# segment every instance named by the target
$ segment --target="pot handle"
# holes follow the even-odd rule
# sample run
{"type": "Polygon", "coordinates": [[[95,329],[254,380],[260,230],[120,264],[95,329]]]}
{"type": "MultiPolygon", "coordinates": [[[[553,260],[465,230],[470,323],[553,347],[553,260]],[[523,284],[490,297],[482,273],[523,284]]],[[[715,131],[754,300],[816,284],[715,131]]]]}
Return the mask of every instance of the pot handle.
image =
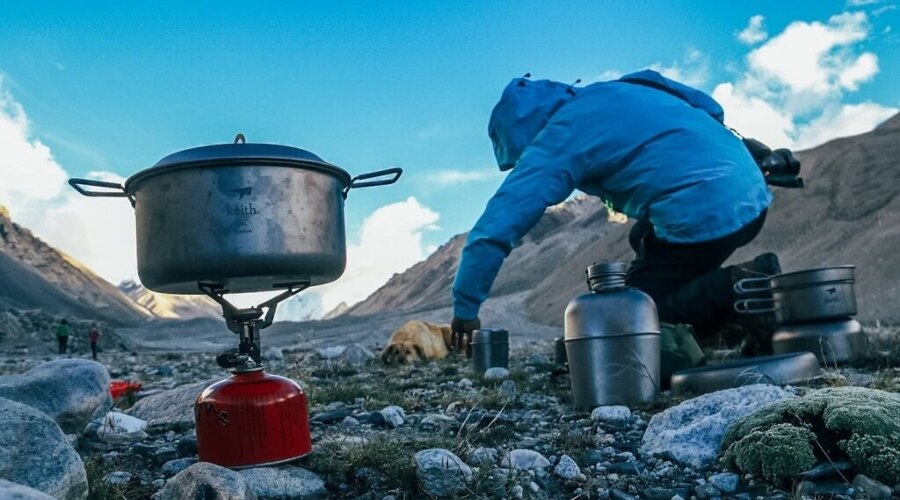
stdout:
{"type": "Polygon", "coordinates": [[[735,283],[733,288],[736,293],[747,293],[772,291],[768,277],[759,277],[757,278],[747,278],[739,280],[735,283]],[[762,286],[757,286],[757,284],[762,284],[762,286]]]}
{"type": "Polygon", "coordinates": [[[741,314],[762,314],[776,311],[775,300],[768,298],[756,298],[752,299],[744,299],[736,301],[733,305],[735,311],[741,314]],[[765,305],[768,307],[757,307],[757,305],[765,305]]]}
{"type": "Polygon", "coordinates": [[[87,179],[73,178],[68,180],[69,185],[81,194],[90,197],[127,197],[134,207],[135,201],[132,195],[126,191],[123,185],[118,183],[87,179]],[[89,186],[115,190],[113,191],[90,191],[81,186],[89,186]]]}
{"type": "Polygon", "coordinates": [[[397,167],[359,175],[352,178],[348,186],[344,188],[343,195],[345,199],[351,189],[379,186],[393,184],[399,179],[403,172],[402,168],[395,168],[397,167]],[[394,175],[391,178],[371,181],[367,180],[388,175],[394,175]]]}

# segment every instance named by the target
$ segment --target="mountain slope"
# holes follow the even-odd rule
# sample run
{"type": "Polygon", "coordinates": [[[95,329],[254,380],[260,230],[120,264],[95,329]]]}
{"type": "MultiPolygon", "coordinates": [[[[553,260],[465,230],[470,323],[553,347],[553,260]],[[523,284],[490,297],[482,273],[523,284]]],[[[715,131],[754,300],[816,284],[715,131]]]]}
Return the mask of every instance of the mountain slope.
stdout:
{"type": "Polygon", "coordinates": [[[126,281],[119,284],[118,289],[132,300],[146,309],[158,318],[175,319],[216,318],[222,316],[221,307],[209,297],[200,295],[176,295],[159,293],[148,290],[139,283],[132,281],[126,281]]]}
{"type": "Polygon", "coordinates": [[[85,318],[104,319],[117,324],[133,324],[152,316],[149,312],[136,304],[112,285],[99,277],[73,258],[49,246],[26,229],[13,222],[6,210],[0,207],[0,286],[0,306],[22,309],[41,309],[52,314],[63,313],[85,318]]]}
{"type": "MultiPolygon", "coordinates": [[[[775,201],[770,209],[765,227],[755,241],[735,254],[730,261],[739,262],[766,251],[777,251],[785,272],[850,263],[857,266],[857,294],[861,320],[900,323],[900,311],[896,298],[900,292],[900,260],[895,255],[900,243],[900,114],[870,132],[857,136],[838,139],[797,154],[802,162],[806,188],[802,190],[774,189],[775,201]]],[[[547,212],[538,224],[506,260],[491,293],[492,298],[529,290],[522,313],[542,324],[561,325],[565,306],[574,297],[585,292],[584,270],[592,262],[606,260],[630,261],[633,255],[626,238],[631,224],[610,223],[599,200],[592,198],[577,198],[547,212]]],[[[450,305],[450,290],[466,234],[454,237],[426,260],[395,276],[384,286],[347,312],[352,315],[374,314],[392,311],[423,311],[450,305]]]]}

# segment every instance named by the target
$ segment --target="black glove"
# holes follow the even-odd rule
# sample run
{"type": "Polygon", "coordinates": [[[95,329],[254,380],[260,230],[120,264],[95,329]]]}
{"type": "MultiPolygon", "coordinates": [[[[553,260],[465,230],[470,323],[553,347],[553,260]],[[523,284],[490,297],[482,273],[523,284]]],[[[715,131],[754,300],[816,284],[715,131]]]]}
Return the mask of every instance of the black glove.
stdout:
{"type": "Polygon", "coordinates": [[[473,331],[480,329],[480,320],[477,318],[469,320],[464,320],[460,318],[454,317],[451,322],[451,346],[455,352],[461,352],[464,348],[467,358],[472,357],[471,344],[473,331]]]}
{"type": "Polygon", "coordinates": [[[759,167],[763,174],[767,184],[780,187],[793,188],[803,188],[803,179],[798,177],[801,167],[800,161],[795,158],[790,150],[784,148],[772,150],[758,140],[744,138],[743,142],[759,167]]]}

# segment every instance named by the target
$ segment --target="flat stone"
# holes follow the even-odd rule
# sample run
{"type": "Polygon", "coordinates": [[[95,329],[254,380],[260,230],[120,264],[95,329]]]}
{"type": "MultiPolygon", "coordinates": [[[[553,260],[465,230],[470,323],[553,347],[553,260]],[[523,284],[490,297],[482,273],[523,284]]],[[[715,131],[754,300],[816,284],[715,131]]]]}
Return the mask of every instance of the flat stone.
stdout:
{"type": "Polygon", "coordinates": [[[321,477],[314,473],[302,468],[290,465],[244,469],[240,473],[260,500],[269,499],[288,500],[320,498],[326,496],[325,483],[321,477]]]}
{"type": "Polygon", "coordinates": [[[112,402],[109,392],[110,377],[105,367],[101,364],[90,360],[80,359],[60,359],[41,364],[21,374],[0,376],[0,398],[4,398],[33,407],[50,416],[62,429],[65,433],[81,432],[93,418],[98,408],[111,406],[112,402]]]}
{"type": "Polygon", "coordinates": [[[352,428],[356,427],[360,425],[360,422],[355,418],[351,416],[346,416],[341,422],[341,426],[345,428],[352,428]]]}
{"type": "Polygon", "coordinates": [[[797,475],[797,478],[812,481],[838,476],[843,473],[848,471],[853,467],[848,461],[837,461],[835,462],[823,462],[818,464],[811,469],[807,471],[797,475]]]}
{"type": "Polygon", "coordinates": [[[515,382],[511,380],[504,380],[501,384],[499,391],[500,396],[506,399],[514,399],[517,395],[517,390],[515,382]]]}
{"type": "Polygon", "coordinates": [[[627,406],[615,405],[613,406],[601,406],[594,409],[591,414],[591,418],[593,421],[605,423],[617,426],[621,426],[627,423],[631,417],[631,411],[627,406]]]}
{"type": "Polygon", "coordinates": [[[379,412],[384,418],[385,423],[387,427],[392,429],[401,426],[405,422],[401,408],[398,412],[398,407],[386,407],[379,412]]]}
{"type": "Polygon", "coordinates": [[[346,417],[350,416],[351,412],[345,409],[337,409],[318,413],[310,418],[310,422],[313,423],[332,424],[341,421],[346,417]]]}
{"type": "Polygon", "coordinates": [[[258,498],[243,476],[238,472],[206,462],[198,462],[172,477],[156,495],[153,500],[216,499],[214,500],[254,500],[258,498]]]}
{"type": "Polygon", "coordinates": [[[498,452],[495,448],[491,448],[479,447],[472,451],[468,456],[468,464],[475,466],[489,466],[494,464],[497,462],[498,452]]]}
{"type": "Polygon", "coordinates": [[[724,435],[728,428],[739,419],[769,405],[794,396],[780,387],[763,384],[756,384],[706,394],[686,401],[653,416],[643,436],[640,451],[644,457],[659,455],[669,457],[681,463],[697,468],[701,468],[715,461],[724,435]]]}
{"type": "Polygon", "coordinates": [[[164,445],[156,449],[153,454],[155,461],[160,465],[173,460],[179,458],[179,454],[175,445],[164,445]]]}
{"type": "Polygon", "coordinates": [[[186,435],[179,439],[176,446],[180,457],[189,457],[197,455],[198,450],[197,443],[197,439],[196,435],[186,435]]]}
{"type": "Polygon", "coordinates": [[[79,455],[70,445],[58,424],[45,413],[33,407],[0,397],[0,472],[0,478],[41,491],[53,497],[65,500],[85,498],[88,488],[87,477],[83,463],[79,455]]]}
{"type": "Polygon", "coordinates": [[[698,485],[695,489],[695,493],[699,499],[712,499],[721,497],[721,492],[711,484],[705,483],[707,484],[698,485]]]}
{"type": "Polygon", "coordinates": [[[492,381],[498,381],[507,379],[509,377],[509,373],[508,369],[500,367],[491,367],[485,371],[483,376],[484,380],[492,381]]]}
{"type": "Polygon", "coordinates": [[[114,471],[109,473],[104,476],[104,481],[109,484],[116,485],[122,485],[126,484],[132,480],[133,476],[131,473],[123,471],[114,471]]]}
{"type": "Polygon", "coordinates": [[[53,497],[45,493],[27,486],[15,483],[4,479],[0,479],[0,498],[7,500],[54,500],[53,497]]]}
{"type": "Polygon", "coordinates": [[[316,354],[321,358],[327,360],[335,359],[341,355],[346,350],[346,346],[340,345],[336,346],[332,346],[318,349],[316,354]]]}
{"type": "Polygon", "coordinates": [[[194,402],[203,390],[217,381],[213,379],[180,386],[140,400],[126,412],[127,414],[147,421],[150,426],[173,426],[194,427],[194,402]]]}
{"type": "Polygon", "coordinates": [[[373,352],[360,344],[356,343],[348,346],[344,350],[336,359],[336,361],[355,366],[359,366],[371,363],[375,360],[376,356],[373,352]]]}
{"type": "Polygon", "coordinates": [[[416,477],[421,488],[430,495],[440,497],[451,496],[465,491],[467,484],[473,479],[473,473],[470,467],[449,450],[436,448],[419,451],[415,455],[416,477]]]}
{"type": "Polygon", "coordinates": [[[720,473],[712,475],[708,478],[708,482],[723,493],[731,494],[736,492],[740,483],[740,475],[733,473],[720,473]]]}
{"type": "Polygon", "coordinates": [[[552,363],[548,357],[542,354],[534,353],[529,356],[526,360],[525,364],[528,366],[541,367],[548,367],[552,366],[552,363]]]}
{"type": "Polygon", "coordinates": [[[656,487],[647,487],[642,493],[641,497],[650,500],[670,500],[677,496],[682,498],[686,498],[690,495],[689,490],[685,489],[656,487]]]}
{"type": "Polygon", "coordinates": [[[165,462],[161,468],[162,472],[167,476],[173,476],[194,464],[198,461],[196,458],[178,458],[165,462]]]}
{"type": "Polygon", "coordinates": [[[562,455],[554,468],[554,473],[558,476],[564,479],[571,480],[577,478],[581,472],[579,467],[573,459],[567,455],[562,455]]]}
{"type": "Polygon", "coordinates": [[[530,470],[547,468],[551,466],[549,460],[541,454],[535,451],[527,449],[517,449],[511,451],[502,458],[501,467],[520,470],[530,470]]]}
{"type": "Polygon", "coordinates": [[[863,493],[872,500],[890,500],[892,493],[891,488],[877,481],[862,474],[858,474],[852,482],[852,486],[863,493]]]}

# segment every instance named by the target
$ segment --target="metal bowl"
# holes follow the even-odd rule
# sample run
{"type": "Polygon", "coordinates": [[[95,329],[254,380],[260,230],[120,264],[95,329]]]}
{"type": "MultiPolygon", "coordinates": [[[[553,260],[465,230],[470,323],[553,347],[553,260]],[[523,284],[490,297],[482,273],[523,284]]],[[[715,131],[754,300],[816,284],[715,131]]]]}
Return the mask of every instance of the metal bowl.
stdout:
{"type": "Polygon", "coordinates": [[[849,318],[844,320],[790,325],[783,325],[776,330],[772,340],[773,351],[777,354],[796,352],[811,352],[817,357],[820,364],[833,364],[850,362],[864,354],[867,348],[867,340],[859,322],[849,318]]]}
{"type": "Polygon", "coordinates": [[[671,378],[671,393],[676,396],[687,394],[697,395],[751,384],[764,383],[780,385],[803,383],[821,375],[818,359],[811,352],[803,352],[750,358],[675,372],[671,378]]]}

